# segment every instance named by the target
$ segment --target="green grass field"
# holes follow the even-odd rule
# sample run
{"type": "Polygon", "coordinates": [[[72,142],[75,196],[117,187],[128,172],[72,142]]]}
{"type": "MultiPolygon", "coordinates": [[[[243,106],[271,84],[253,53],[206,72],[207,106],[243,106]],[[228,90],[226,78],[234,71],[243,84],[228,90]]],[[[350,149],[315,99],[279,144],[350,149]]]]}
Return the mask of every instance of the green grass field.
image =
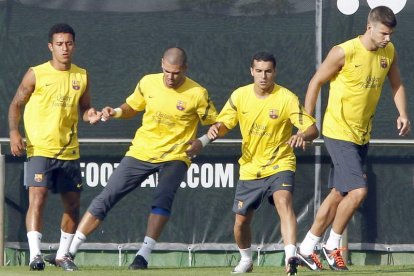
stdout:
{"type": "MultiPolygon", "coordinates": [[[[151,268],[147,270],[135,271],[128,270],[127,267],[111,267],[98,266],[94,267],[80,267],[81,271],[72,272],[77,275],[100,276],[115,276],[129,275],[152,276],[167,276],[171,275],[188,276],[220,276],[224,275],[229,276],[231,271],[231,267],[179,268],[151,268]]],[[[301,267],[299,268],[298,275],[310,276],[313,275],[323,276],[334,275],[336,276],[341,275],[349,276],[362,275],[414,275],[414,265],[394,266],[351,266],[349,272],[336,272],[328,270],[317,272],[313,272],[301,267]]],[[[62,275],[67,276],[69,272],[65,272],[58,268],[47,266],[44,272],[29,272],[28,267],[16,266],[12,266],[8,267],[0,267],[0,276],[20,276],[33,274],[34,275],[52,275],[57,276],[62,275]]],[[[255,267],[253,272],[247,275],[285,275],[284,269],[281,267],[255,267]]]]}

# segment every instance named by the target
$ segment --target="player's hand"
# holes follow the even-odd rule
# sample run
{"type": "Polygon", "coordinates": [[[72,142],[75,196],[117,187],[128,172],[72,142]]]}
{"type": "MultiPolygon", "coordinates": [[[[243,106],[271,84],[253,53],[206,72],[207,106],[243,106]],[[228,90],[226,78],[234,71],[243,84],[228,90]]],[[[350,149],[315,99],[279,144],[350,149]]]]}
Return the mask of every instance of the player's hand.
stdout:
{"type": "Polygon", "coordinates": [[[193,139],[195,140],[191,140],[185,144],[187,144],[191,146],[185,151],[187,155],[190,159],[195,158],[201,151],[203,147],[201,141],[198,139],[193,139]]]}
{"type": "Polygon", "coordinates": [[[207,135],[210,140],[214,140],[218,138],[219,132],[220,127],[221,123],[216,123],[212,125],[211,125],[207,133],[207,135]]]}
{"type": "Polygon", "coordinates": [[[302,132],[298,131],[298,133],[291,136],[287,142],[286,143],[290,145],[293,148],[299,148],[299,147],[303,149],[304,150],[306,150],[306,145],[305,136],[302,132]]]}
{"type": "Polygon", "coordinates": [[[397,119],[397,128],[399,131],[399,136],[406,136],[411,130],[411,124],[408,118],[406,117],[399,116],[397,119]]]}
{"type": "Polygon", "coordinates": [[[102,116],[101,117],[101,121],[106,121],[108,120],[116,114],[115,110],[114,109],[114,108],[107,106],[103,108],[101,112],[102,116]]]}
{"type": "Polygon", "coordinates": [[[87,113],[89,123],[91,124],[95,124],[99,122],[101,120],[102,116],[102,112],[94,110],[96,109],[94,108],[90,108],[87,113]]]}
{"type": "Polygon", "coordinates": [[[10,133],[10,142],[11,154],[14,156],[21,156],[25,153],[26,147],[25,143],[22,137],[18,131],[13,131],[11,132],[10,133]]]}

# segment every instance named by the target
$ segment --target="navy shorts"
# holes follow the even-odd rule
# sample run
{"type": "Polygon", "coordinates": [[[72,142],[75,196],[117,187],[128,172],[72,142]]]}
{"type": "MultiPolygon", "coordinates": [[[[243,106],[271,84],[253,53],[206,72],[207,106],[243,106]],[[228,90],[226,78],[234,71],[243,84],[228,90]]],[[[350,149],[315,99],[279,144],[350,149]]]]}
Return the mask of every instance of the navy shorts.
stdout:
{"type": "Polygon", "coordinates": [[[328,183],[328,188],[334,188],[338,191],[344,194],[355,189],[367,187],[367,181],[363,166],[367,155],[369,144],[359,145],[351,142],[333,139],[332,138],[324,137],[325,145],[332,160],[328,183]]]}
{"type": "Polygon", "coordinates": [[[82,191],[82,178],[79,160],[61,160],[53,158],[34,156],[28,159],[26,167],[25,186],[28,187],[47,187],[53,193],[76,192],[82,191]]]}
{"type": "Polygon", "coordinates": [[[159,163],[153,163],[142,161],[132,157],[126,156],[121,160],[119,165],[110,176],[107,184],[100,194],[95,197],[87,210],[98,219],[103,220],[112,207],[127,194],[139,186],[150,175],[158,172],[158,184],[156,188],[151,207],[156,207],[171,211],[171,209],[176,192],[182,181],[188,168],[185,162],[181,161],[171,161],[159,163]]]}
{"type": "Polygon", "coordinates": [[[233,212],[242,215],[246,215],[249,209],[257,210],[266,197],[270,204],[274,205],[273,197],[273,193],[279,190],[285,190],[289,191],[293,194],[294,187],[294,183],[295,173],[292,171],[282,171],[273,175],[261,179],[249,180],[239,180],[237,184],[233,208],[233,212]]]}

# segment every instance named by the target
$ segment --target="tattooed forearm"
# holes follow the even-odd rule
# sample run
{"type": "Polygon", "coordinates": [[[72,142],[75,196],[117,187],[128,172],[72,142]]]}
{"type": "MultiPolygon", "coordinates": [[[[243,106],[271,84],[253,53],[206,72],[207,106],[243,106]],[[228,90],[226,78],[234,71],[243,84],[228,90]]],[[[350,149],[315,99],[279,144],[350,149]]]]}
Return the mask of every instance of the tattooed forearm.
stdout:
{"type": "Polygon", "coordinates": [[[18,130],[18,128],[21,116],[21,110],[23,106],[27,103],[30,98],[32,91],[31,89],[26,88],[22,86],[20,86],[17,91],[10,105],[9,110],[8,118],[9,120],[9,131],[13,131],[18,130]]]}

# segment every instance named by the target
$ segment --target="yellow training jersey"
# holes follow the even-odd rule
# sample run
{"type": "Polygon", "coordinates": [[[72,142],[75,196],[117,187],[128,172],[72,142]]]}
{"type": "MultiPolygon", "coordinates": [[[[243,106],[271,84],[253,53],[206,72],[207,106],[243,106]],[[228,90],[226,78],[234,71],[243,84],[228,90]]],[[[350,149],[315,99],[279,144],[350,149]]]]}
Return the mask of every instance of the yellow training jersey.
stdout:
{"type": "Polygon", "coordinates": [[[372,121],[381,92],[383,84],[394,58],[394,47],[391,42],[384,48],[380,48],[375,51],[368,51],[361,42],[359,37],[358,37],[339,45],[345,52],[345,64],[335,78],[331,80],[328,104],[325,114],[323,125],[323,135],[332,138],[352,142],[361,145],[365,144],[369,142],[372,125],[372,121]]]}
{"type": "Polygon", "coordinates": [[[77,129],[79,100],[86,88],[87,84],[87,71],[72,64],[70,70],[66,71],[60,71],[55,69],[49,61],[45,63],[31,68],[35,75],[36,80],[35,89],[25,107],[24,116],[24,123],[26,136],[27,150],[28,157],[35,156],[40,156],[65,160],[74,160],[79,158],[79,147],[77,129]]]}
{"type": "Polygon", "coordinates": [[[139,82],[133,94],[128,97],[126,101],[129,106],[137,111],[145,110],[142,121],[142,126],[137,130],[129,150],[125,155],[134,157],[140,160],[155,163],[176,160],[180,160],[185,162],[189,165],[190,161],[185,152],[189,146],[187,142],[196,137],[198,124],[200,122],[204,125],[211,124],[216,121],[217,113],[215,108],[208,95],[207,90],[194,81],[187,77],[182,85],[176,89],[165,87],[163,80],[163,73],[144,76],[139,82]]]}
{"type": "Polygon", "coordinates": [[[228,129],[233,129],[239,122],[242,138],[242,155],[239,160],[240,168],[240,180],[252,180],[267,177],[281,171],[290,170],[295,172],[296,166],[296,159],[292,148],[286,143],[292,134],[292,129],[293,125],[302,131],[304,131],[315,122],[314,118],[306,114],[296,95],[284,87],[275,84],[273,91],[267,98],[261,99],[256,96],[254,90],[254,85],[250,84],[234,91],[217,118],[217,122],[223,122],[228,129]]]}

